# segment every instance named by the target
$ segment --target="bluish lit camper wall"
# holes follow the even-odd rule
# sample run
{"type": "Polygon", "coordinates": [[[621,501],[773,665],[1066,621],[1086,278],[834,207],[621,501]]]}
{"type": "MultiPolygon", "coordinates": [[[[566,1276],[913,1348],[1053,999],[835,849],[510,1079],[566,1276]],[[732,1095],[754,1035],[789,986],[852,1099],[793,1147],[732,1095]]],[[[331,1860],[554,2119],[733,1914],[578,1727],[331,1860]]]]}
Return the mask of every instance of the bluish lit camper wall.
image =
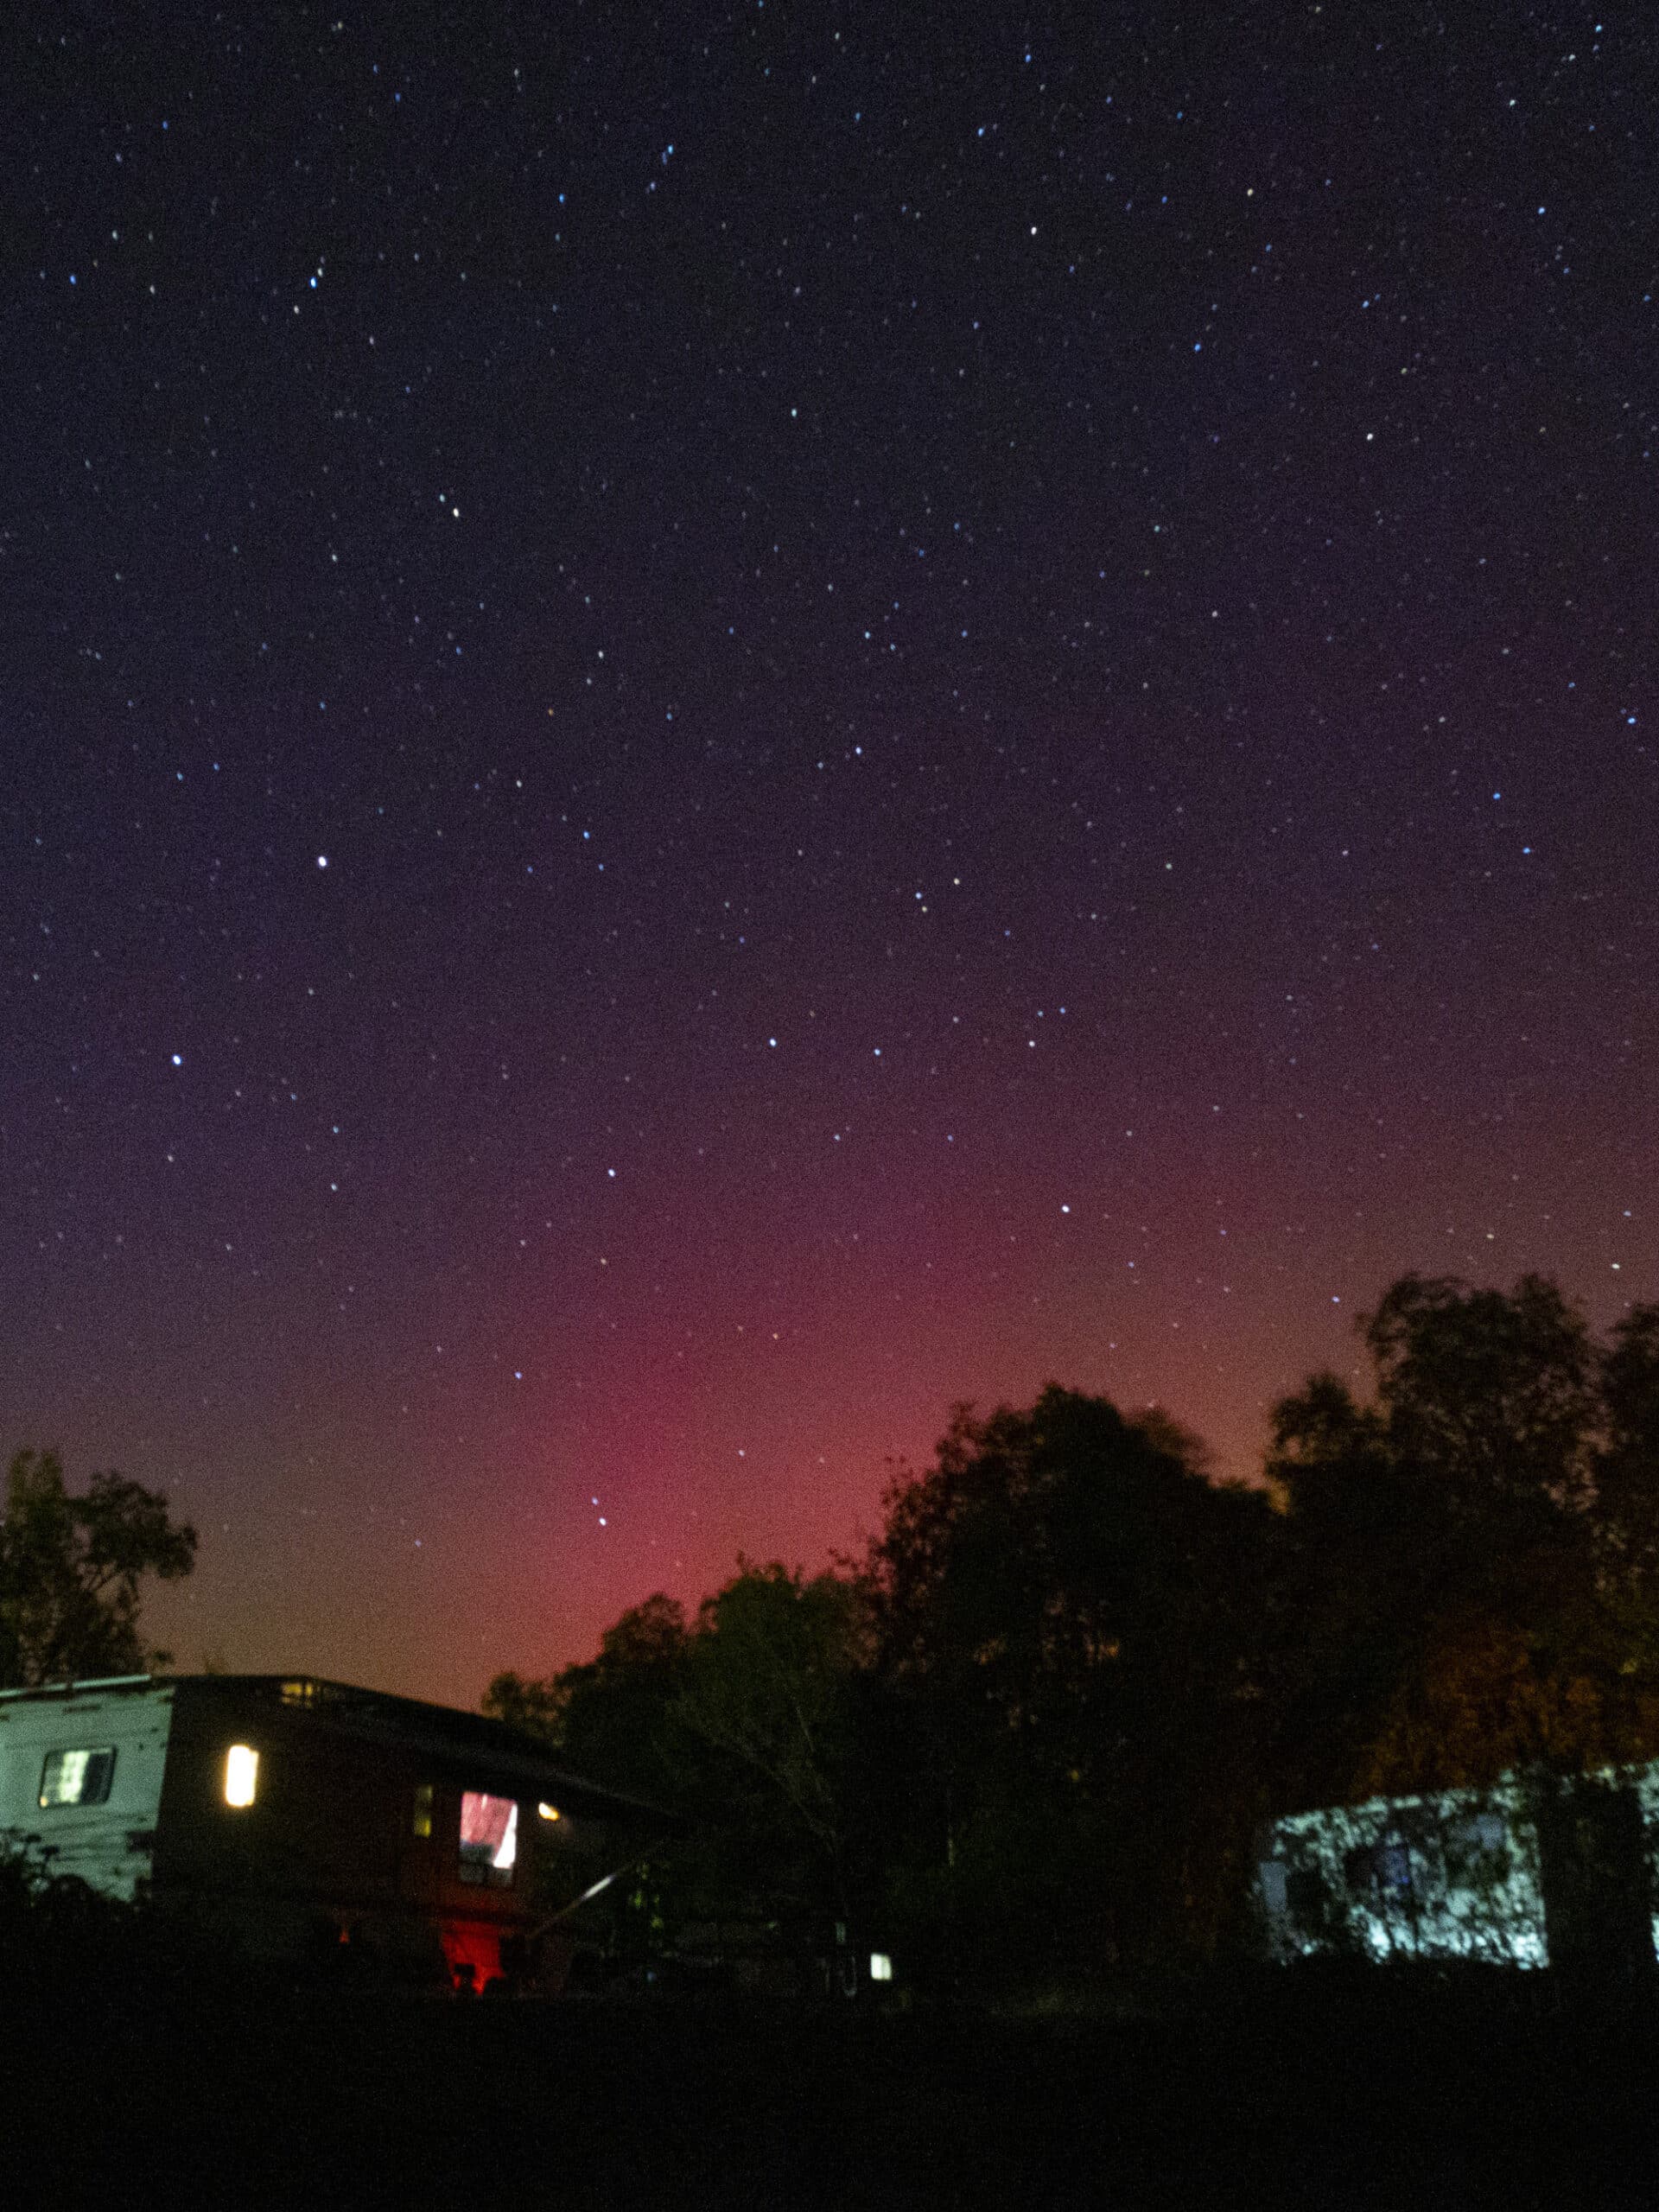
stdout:
{"type": "Polygon", "coordinates": [[[1394,1958],[1460,1959],[1524,1967],[1544,1967],[1548,1956],[1535,1830],[1513,1783],[1481,1791],[1448,1792],[1436,1797],[1383,1798],[1287,1816],[1268,1830],[1258,1867],[1257,1897],[1270,1955],[1281,1958],[1345,1955],[1377,1961],[1394,1958]]]}

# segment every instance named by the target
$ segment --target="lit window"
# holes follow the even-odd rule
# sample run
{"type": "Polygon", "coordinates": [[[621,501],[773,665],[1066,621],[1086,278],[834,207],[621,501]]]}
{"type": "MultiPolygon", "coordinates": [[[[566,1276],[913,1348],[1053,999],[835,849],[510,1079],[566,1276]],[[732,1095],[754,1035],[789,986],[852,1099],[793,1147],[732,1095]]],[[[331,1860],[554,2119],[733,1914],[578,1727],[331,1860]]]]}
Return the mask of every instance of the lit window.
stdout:
{"type": "Polygon", "coordinates": [[[511,1885],[517,1852],[518,1806],[515,1801],[469,1790],[462,1794],[460,1836],[460,1872],[461,1880],[501,1886],[511,1885]]]}
{"type": "Polygon", "coordinates": [[[417,1785],[414,1793],[411,1833],[415,1838],[429,1839],[433,1833],[434,1810],[434,1784],[427,1783],[417,1785]]]}
{"type": "Polygon", "coordinates": [[[560,1809],[549,1802],[542,1802],[537,1806],[538,1815],[542,1820],[549,1821],[557,1821],[563,1817],[560,1809]]]}
{"type": "Polygon", "coordinates": [[[99,1804],[106,1802],[110,1795],[116,1755],[113,1748],[57,1750],[46,1754],[41,1777],[38,1804],[42,1808],[99,1804]]]}
{"type": "Polygon", "coordinates": [[[259,1755],[256,1749],[238,1743],[229,1747],[226,1754],[224,1783],[224,1799],[228,1807],[241,1808],[251,1806],[256,1799],[259,1755]]]}
{"type": "Polygon", "coordinates": [[[893,1978],[893,1967],[890,1955],[876,1952],[871,1954],[869,1959],[869,1977],[872,1981],[891,1981],[893,1978]]]}

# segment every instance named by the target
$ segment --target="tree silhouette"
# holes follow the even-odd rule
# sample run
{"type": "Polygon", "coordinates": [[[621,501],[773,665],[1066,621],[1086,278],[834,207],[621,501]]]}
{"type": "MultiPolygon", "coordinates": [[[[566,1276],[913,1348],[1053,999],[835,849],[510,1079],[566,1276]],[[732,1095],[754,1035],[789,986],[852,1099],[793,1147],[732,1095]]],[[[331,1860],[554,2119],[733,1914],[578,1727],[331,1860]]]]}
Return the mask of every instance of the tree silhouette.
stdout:
{"type": "Polygon", "coordinates": [[[1105,1401],[1049,1387],[1030,1409],[1000,1408],[984,1420],[960,1408],[930,1471],[894,1480],[870,1564],[879,1594],[883,1663],[912,1715],[921,1780],[911,1845],[941,1899],[963,1891],[961,1922],[974,1920],[998,1859],[1003,1915],[1023,1896],[1032,1941],[1041,1924],[1062,1948],[1084,1942],[1098,1962],[1213,1944],[1225,1919],[1255,1806],[1249,1748],[1257,1732],[1258,1660],[1274,1532],[1264,1496],[1205,1479],[1186,1439],[1166,1420],[1139,1427],[1105,1401]]]}
{"type": "Polygon", "coordinates": [[[10,1463],[0,1525],[0,1687],[29,1687],[79,1677],[135,1672],[170,1663],[169,1653],[146,1650],[138,1634],[139,1586],[146,1573],[172,1580],[192,1572],[197,1541],[194,1528],[170,1521],[166,1497],[115,1473],[96,1474],[82,1497],[69,1495],[56,1454],[22,1450],[10,1463]]]}
{"type": "Polygon", "coordinates": [[[669,1803],[679,1799],[683,1781],[683,1764],[671,1753],[669,1713],[683,1681],[688,1639],[684,1611],[679,1602],[658,1592],[626,1611],[602,1635],[596,1659],[571,1665],[547,1680],[534,1681],[508,1671],[493,1678],[482,1701],[484,1712],[543,1738],[559,1750],[575,1770],[625,1792],[669,1803]]]}
{"type": "Polygon", "coordinates": [[[1286,1510],[1285,1616],[1297,1625],[1279,1652],[1280,1787],[1304,1802],[1364,1792],[1488,1782],[1507,1768],[1541,1765],[1561,1770],[1649,1755],[1659,1744],[1659,1643],[1654,1632],[1659,1541],[1659,1316],[1638,1308],[1599,1351],[1580,1314],[1550,1281],[1529,1274],[1507,1293],[1440,1278],[1402,1277],[1360,1325],[1376,1373],[1373,1402],[1362,1405],[1334,1376],[1319,1374],[1275,1408],[1268,1474],[1286,1510]]]}
{"type": "Polygon", "coordinates": [[[725,1820],[810,1902],[848,1911],[849,1841],[855,1822],[853,1784],[860,1758],[861,1683],[868,1670],[871,1635],[868,1593],[860,1583],[827,1572],[810,1580],[776,1563],[761,1567],[741,1560],[739,1574],[702,1605],[673,1718],[701,1751],[701,1780],[712,1802],[723,1803],[725,1820]]]}

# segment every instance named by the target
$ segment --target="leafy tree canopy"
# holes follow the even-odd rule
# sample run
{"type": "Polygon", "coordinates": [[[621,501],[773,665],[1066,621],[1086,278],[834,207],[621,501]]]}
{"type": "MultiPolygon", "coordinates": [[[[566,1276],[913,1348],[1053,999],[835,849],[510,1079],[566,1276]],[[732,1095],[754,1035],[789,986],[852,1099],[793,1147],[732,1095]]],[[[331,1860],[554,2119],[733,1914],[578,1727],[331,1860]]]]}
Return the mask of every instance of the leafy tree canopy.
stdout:
{"type": "Polygon", "coordinates": [[[1358,1324],[1375,1370],[1374,1402],[1361,1407],[1335,1376],[1319,1374],[1275,1408],[1268,1472],[1296,1511],[1323,1515],[1328,1500],[1363,1507],[1363,1492],[1380,1489],[1412,1501],[1420,1538],[1426,1521],[1439,1529],[1470,1529],[1516,1541],[1544,1532],[1565,1513],[1582,1510],[1593,1496],[1593,1455],[1599,1414],[1598,1357],[1583,1318],[1552,1283],[1532,1274],[1510,1292],[1473,1289],[1455,1279],[1407,1275],[1358,1324]]]}
{"type": "Polygon", "coordinates": [[[861,1584],[827,1572],[810,1580],[776,1563],[762,1567],[741,1560],[739,1574],[702,1605],[674,1717],[718,1768],[727,1801],[740,1805],[751,1832],[771,1833],[776,1843],[804,1845],[830,1870],[841,1869],[848,1828],[847,1779],[855,1753],[858,1708],[855,1686],[868,1663],[871,1645],[868,1592],[861,1584]]]}
{"type": "Polygon", "coordinates": [[[67,1492],[60,1461],[54,1452],[22,1450],[10,1463],[0,1525],[0,1687],[29,1687],[65,1680],[132,1672],[170,1663],[170,1654],[145,1649],[138,1635],[139,1586],[146,1573],[173,1580],[192,1572],[198,1539],[193,1527],[172,1522],[166,1497],[114,1472],[95,1474],[82,1497],[67,1492]]]}
{"type": "Polygon", "coordinates": [[[1267,1472],[1287,1514],[1287,1617],[1295,1623],[1278,1688],[1287,1789],[1307,1798],[1486,1779],[1508,1767],[1537,1762],[1562,1768],[1653,1754],[1659,1736],[1659,1308],[1636,1307],[1599,1348],[1580,1313],[1549,1281],[1528,1274],[1509,1292],[1411,1275],[1398,1281],[1360,1325],[1375,1376],[1369,1403],[1326,1372],[1276,1406],[1267,1472]]]}
{"type": "Polygon", "coordinates": [[[913,1719],[913,1776],[909,1795],[909,1850],[926,1859],[931,1820],[950,1878],[933,1885],[941,1908],[970,1926],[988,1855],[1002,1857],[1006,1880],[1068,1940],[1124,1956],[1143,1955],[1164,1942],[1207,1943],[1224,1913],[1256,1805],[1247,1749],[1259,1732],[1260,1652],[1277,1529],[1266,1495],[1208,1479],[1203,1448],[1162,1414],[1132,1421],[1105,1400],[1049,1387],[1030,1408],[959,1409],[928,1471],[899,1474],[887,1491],[885,1530],[871,1548],[883,1667],[913,1719]]]}
{"type": "MultiPolygon", "coordinates": [[[[1028,1411],[1001,1408],[983,1420],[960,1408],[930,1470],[918,1477],[901,1472],[887,1490],[886,1530],[871,1548],[887,1660],[900,1676],[954,1690],[998,1739],[1027,1738],[1046,1762],[1068,1768],[1147,1751],[1183,1706],[1241,1687],[1271,1537],[1271,1513],[1262,1494],[1210,1481],[1202,1471],[1201,1449],[1161,1414],[1143,1424],[1128,1421],[1107,1401],[1049,1387],[1028,1411]]],[[[1179,1757],[1179,1743],[1164,1743],[1159,1757],[1179,1757]]]]}
{"type": "Polygon", "coordinates": [[[484,1713],[524,1728],[555,1745],[577,1770],[616,1789],[668,1804],[681,1796],[680,1772],[669,1756],[667,1716],[683,1675],[688,1633],[683,1606],[660,1592],[626,1611],[603,1633],[597,1658],[565,1668],[549,1678],[533,1681],[508,1671],[493,1678],[483,1700],[484,1713]]]}
{"type": "Polygon", "coordinates": [[[844,1914],[861,1686],[868,1645],[868,1603],[861,1585],[830,1573],[810,1579],[798,1571],[740,1560],[738,1574],[702,1604],[692,1625],[678,1602],[659,1592],[625,1613],[603,1636],[598,1656],[539,1681],[505,1673],[490,1683],[484,1710],[546,1737],[581,1773],[690,1815],[694,1834],[663,1879],[683,1912],[718,1914],[749,1909],[756,1898],[844,1914]]]}

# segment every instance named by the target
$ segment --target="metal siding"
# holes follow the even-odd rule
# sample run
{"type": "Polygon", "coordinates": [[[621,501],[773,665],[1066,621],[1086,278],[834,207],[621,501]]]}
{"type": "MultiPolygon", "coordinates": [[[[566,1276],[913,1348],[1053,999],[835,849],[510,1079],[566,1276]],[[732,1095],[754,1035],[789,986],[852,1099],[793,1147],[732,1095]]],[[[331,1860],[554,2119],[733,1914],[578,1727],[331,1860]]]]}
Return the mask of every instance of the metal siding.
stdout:
{"type": "Polygon", "coordinates": [[[149,1874],[172,1719],[173,1684],[159,1681],[136,1688],[92,1688],[0,1698],[0,1840],[45,1853],[53,1875],[78,1877],[99,1892],[129,1901],[149,1874]],[[114,1748],[117,1754],[110,1797],[101,1806],[42,1808],[37,1800],[44,1758],[53,1750],[114,1748]]]}
{"type": "Polygon", "coordinates": [[[1344,1949],[1366,1959],[1458,1959],[1528,1968],[1543,1967],[1549,1960],[1535,1831],[1514,1777],[1505,1777],[1491,1788],[1375,1799],[1286,1816],[1264,1831],[1255,1893],[1271,1954],[1282,1960],[1344,1949]],[[1387,1896],[1373,1884],[1357,1891],[1349,1874],[1350,1861],[1393,1846],[1405,1853],[1410,1893],[1387,1896]],[[1467,1853],[1466,1833],[1477,1821],[1493,1824],[1497,1853],[1483,1878],[1467,1879],[1455,1863],[1467,1853]],[[1293,1908],[1292,1885],[1307,1876],[1317,1876],[1328,1909],[1329,1924],[1321,1931],[1301,1926],[1293,1908]]]}

